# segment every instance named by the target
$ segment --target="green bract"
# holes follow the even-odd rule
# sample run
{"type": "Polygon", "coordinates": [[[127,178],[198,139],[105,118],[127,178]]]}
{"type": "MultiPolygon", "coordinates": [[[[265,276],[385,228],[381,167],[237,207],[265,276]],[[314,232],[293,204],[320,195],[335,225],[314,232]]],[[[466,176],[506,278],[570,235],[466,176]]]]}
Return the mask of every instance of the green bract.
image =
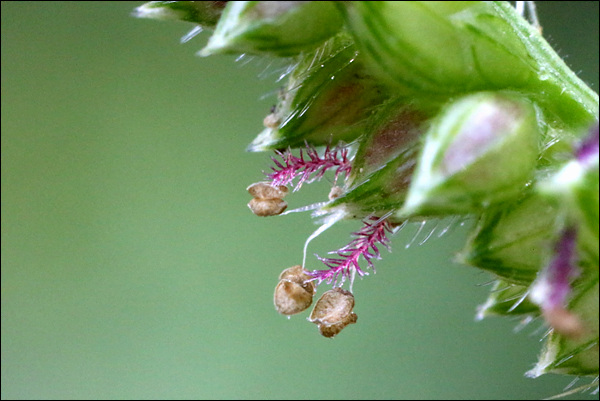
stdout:
{"type": "Polygon", "coordinates": [[[540,135],[534,110],[531,104],[513,96],[486,92],[473,94],[452,102],[448,107],[441,111],[426,134],[424,144],[406,201],[399,212],[401,216],[457,214],[471,213],[497,203],[509,200],[522,193],[531,179],[539,151],[540,135]]]}
{"type": "Polygon", "coordinates": [[[341,3],[350,29],[368,61],[379,74],[393,83],[403,92],[409,94],[428,94],[432,95],[462,93],[475,90],[497,89],[525,87],[534,75],[536,65],[517,36],[506,21],[499,17],[488,2],[350,1],[341,3]]]}
{"type": "Polygon", "coordinates": [[[214,28],[220,17],[226,2],[220,1],[151,1],[137,8],[134,13],[135,16],[141,18],[148,18],[162,20],[177,20],[195,23],[205,28],[214,28]]]}
{"type": "Polygon", "coordinates": [[[539,188],[541,193],[560,209],[568,223],[575,225],[579,228],[579,235],[584,251],[597,262],[599,257],[598,250],[599,224],[599,169],[598,154],[584,163],[575,159],[568,162],[555,173],[540,183],[539,188]]]}
{"type": "Polygon", "coordinates": [[[512,284],[502,280],[497,280],[494,285],[488,298],[484,304],[478,307],[477,319],[482,319],[491,316],[512,316],[535,315],[540,315],[539,307],[527,299],[528,287],[523,285],[512,284]]]}
{"type": "Polygon", "coordinates": [[[381,103],[386,98],[380,84],[365,69],[360,60],[356,59],[357,50],[346,36],[342,35],[327,42],[315,51],[302,56],[290,77],[286,86],[281,91],[278,102],[273,112],[265,120],[265,130],[250,144],[249,151],[260,151],[293,147],[302,147],[306,142],[316,145],[334,144],[340,141],[351,142],[363,133],[366,121],[375,106],[381,103]]]}
{"type": "Polygon", "coordinates": [[[536,377],[546,373],[557,373],[584,376],[598,376],[598,356],[599,350],[598,346],[599,336],[598,301],[599,293],[597,263],[595,274],[585,274],[574,283],[575,291],[567,309],[580,319],[585,330],[581,335],[573,337],[561,335],[555,331],[551,332],[546,340],[538,362],[534,368],[528,372],[527,376],[536,377]]]}
{"type": "Polygon", "coordinates": [[[392,98],[379,107],[369,119],[363,131],[353,163],[353,169],[345,187],[345,193],[331,202],[327,207],[333,209],[342,206],[357,217],[372,214],[383,215],[388,211],[400,208],[404,202],[414,168],[420,144],[420,137],[428,125],[431,113],[420,109],[403,98],[392,98]]]}
{"type": "Polygon", "coordinates": [[[199,54],[203,56],[226,53],[272,54],[285,57],[296,55],[304,51],[312,50],[324,41],[338,32],[342,24],[342,20],[334,7],[333,2],[326,1],[230,1],[227,5],[219,22],[207,45],[199,54]]]}
{"type": "Polygon", "coordinates": [[[556,229],[555,222],[557,209],[542,197],[531,194],[519,200],[495,206],[488,209],[482,214],[466,247],[458,257],[461,262],[487,270],[509,283],[525,285],[530,285],[536,277],[540,267],[547,262],[548,249],[556,229]]]}

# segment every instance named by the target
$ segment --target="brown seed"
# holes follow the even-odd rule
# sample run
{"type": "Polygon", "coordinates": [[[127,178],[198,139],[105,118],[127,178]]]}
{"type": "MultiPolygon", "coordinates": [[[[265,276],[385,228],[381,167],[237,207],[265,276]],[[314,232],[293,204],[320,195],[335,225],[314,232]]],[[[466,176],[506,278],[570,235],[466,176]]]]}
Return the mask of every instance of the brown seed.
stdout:
{"type": "Polygon", "coordinates": [[[309,321],[317,324],[322,335],[330,338],[335,336],[345,327],[349,324],[357,323],[357,315],[352,310],[354,306],[354,295],[350,292],[339,288],[335,288],[324,293],[317,302],[310,316],[309,321]]]}
{"type": "Polygon", "coordinates": [[[316,291],[316,286],[314,281],[309,281],[312,277],[307,274],[304,270],[301,265],[296,265],[282,271],[279,277],[279,280],[287,280],[295,283],[300,285],[307,291],[313,295],[316,291]]]}
{"type": "Polygon", "coordinates": [[[345,327],[349,324],[354,324],[357,320],[357,315],[352,312],[344,321],[336,324],[329,325],[323,324],[319,324],[318,327],[321,334],[325,337],[331,338],[338,334],[345,327]]]}
{"type": "Polygon", "coordinates": [[[275,308],[280,314],[287,315],[291,315],[299,313],[307,309],[312,303],[313,293],[308,291],[299,284],[286,280],[281,280],[275,288],[274,297],[274,302],[275,308]]]}
{"type": "Polygon", "coordinates": [[[289,191],[287,187],[282,185],[278,186],[273,186],[267,181],[263,181],[254,183],[248,186],[247,190],[253,197],[261,199],[280,199],[286,196],[289,191]]]}
{"type": "Polygon", "coordinates": [[[311,321],[320,323],[333,324],[341,322],[351,313],[354,306],[354,297],[352,293],[340,288],[335,288],[324,293],[317,302],[310,316],[311,321]]]}
{"type": "Polygon", "coordinates": [[[287,207],[287,203],[281,199],[269,199],[253,198],[248,204],[248,206],[255,215],[263,217],[270,216],[278,215],[282,213],[287,207]]]}

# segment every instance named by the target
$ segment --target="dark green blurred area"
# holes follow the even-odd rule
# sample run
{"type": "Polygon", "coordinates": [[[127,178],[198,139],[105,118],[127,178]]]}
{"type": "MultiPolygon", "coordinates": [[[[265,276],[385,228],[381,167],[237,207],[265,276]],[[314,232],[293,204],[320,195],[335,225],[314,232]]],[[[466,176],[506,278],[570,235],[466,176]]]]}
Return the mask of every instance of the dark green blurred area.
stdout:
{"type": "MultiPolygon", "coordinates": [[[[554,375],[531,380],[522,375],[536,362],[544,327],[537,321],[514,334],[518,321],[495,319],[474,322],[475,307],[485,300],[490,276],[450,262],[465,240],[465,226],[418,246],[422,235],[407,249],[417,227],[409,227],[393,238],[393,253],[376,262],[377,274],[355,283],[357,323],[332,340],[322,338],[304,314],[288,320],[274,312],[271,295],[280,270],[301,262],[304,241],[316,227],[307,213],[267,219],[255,217],[247,208],[246,185],[262,179],[270,154],[248,154],[243,150],[260,130],[274,97],[258,100],[278,88],[276,68],[258,60],[235,62],[233,57],[199,58],[194,55],[209,37],[205,33],[186,44],[177,43],[192,25],[133,19],[129,13],[142,2],[1,2],[1,192],[1,393],[2,399],[83,398],[317,398],[322,399],[357,398],[538,399],[560,393],[573,379],[554,375]]],[[[580,76],[598,91],[598,2],[539,2],[538,9],[545,36],[580,76]]],[[[309,252],[323,254],[348,242],[357,222],[347,222],[333,228],[310,245],[309,252]]],[[[326,197],[327,183],[290,196],[290,207],[298,207],[326,197]]],[[[318,261],[309,256],[309,268],[319,268],[318,261]]]]}

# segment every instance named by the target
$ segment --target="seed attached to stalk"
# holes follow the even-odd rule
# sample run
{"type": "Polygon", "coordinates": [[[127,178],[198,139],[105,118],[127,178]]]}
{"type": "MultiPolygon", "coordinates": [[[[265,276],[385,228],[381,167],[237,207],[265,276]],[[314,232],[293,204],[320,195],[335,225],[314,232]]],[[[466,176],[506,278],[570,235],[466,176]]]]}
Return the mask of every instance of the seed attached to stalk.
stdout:
{"type": "Polygon", "coordinates": [[[247,190],[251,195],[256,198],[267,199],[280,199],[286,196],[289,191],[287,187],[283,185],[272,186],[269,182],[265,181],[254,183],[247,188],[247,190]]]}
{"type": "Polygon", "coordinates": [[[279,199],[271,199],[253,198],[248,204],[248,206],[252,212],[256,215],[261,217],[265,217],[277,215],[281,214],[287,207],[287,203],[283,200],[279,199]]]}
{"type": "Polygon", "coordinates": [[[274,296],[274,304],[278,313],[285,315],[291,315],[299,313],[307,309],[312,303],[313,296],[316,291],[316,287],[312,281],[307,281],[312,278],[306,274],[300,265],[297,265],[284,270],[279,277],[279,282],[275,289],[274,296]]]}
{"type": "Polygon", "coordinates": [[[357,319],[357,315],[352,310],[354,306],[354,295],[349,291],[344,290],[340,288],[335,288],[324,293],[317,302],[309,318],[310,321],[318,325],[320,333],[325,337],[331,338],[338,334],[345,327],[350,324],[356,323],[357,319]]]}
{"type": "Polygon", "coordinates": [[[287,204],[282,198],[286,196],[288,192],[288,187],[281,185],[274,186],[267,182],[258,182],[250,185],[247,189],[250,194],[254,197],[248,204],[248,206],[255,215],[263,217],[278,215],[282,213],[287,208],[287,204]]]}

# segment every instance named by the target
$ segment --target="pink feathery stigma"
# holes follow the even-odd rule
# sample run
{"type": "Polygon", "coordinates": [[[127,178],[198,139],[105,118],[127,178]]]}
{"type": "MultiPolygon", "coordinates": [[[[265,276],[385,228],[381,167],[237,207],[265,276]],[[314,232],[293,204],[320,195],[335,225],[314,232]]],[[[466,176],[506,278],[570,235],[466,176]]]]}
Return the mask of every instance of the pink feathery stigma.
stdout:
{"type": "Polygon", "coordinates": [[[305,153],[301,148],[299,157],[294,156],[289,148],[286,152],[276,151],[277,155],[281,158],[281,161],[274,157],[272,159],[276,167],[272,168],[273,172],[266,175],[274,186],[291,184],[295,178],[300,177],[300,178],[294,190],[298,190],[304,182],[309,183],[321,179],[327,170],[335,168],[335,180],[343,172],[346,176],[350,173],[351,167],[351,162],[348,158],[348,150],[346,147],[339,145],[332,149],[327,145],[322,158],[313,146],[306,144],[305,153]]]}
{"type": "Polygon", "coordinates": [[[333,281],[335,286],[340,276],[343,282],[346,278],[351,278],[352,268],[361,276],[365,275],[358,262],[361,254],[366,261],[369,268],[374,269],[372,258],[380,259],[381,257],[377,245],[380,244],[386,247],[390,252],[389,241],[387,237],[387,233],[392,231],[392,224],[386,219],[382,219],[372,215],[363,221],[364,225],[358,232],[353,233],[354,238],[349,244],[338,250],[329,254],[337,254],[338,257],[328,258],[324,258],[317,256],[329,269],[323,270],[315,270],[309,273],[319,284],[325,280],[329,285],[333,281]]]}

